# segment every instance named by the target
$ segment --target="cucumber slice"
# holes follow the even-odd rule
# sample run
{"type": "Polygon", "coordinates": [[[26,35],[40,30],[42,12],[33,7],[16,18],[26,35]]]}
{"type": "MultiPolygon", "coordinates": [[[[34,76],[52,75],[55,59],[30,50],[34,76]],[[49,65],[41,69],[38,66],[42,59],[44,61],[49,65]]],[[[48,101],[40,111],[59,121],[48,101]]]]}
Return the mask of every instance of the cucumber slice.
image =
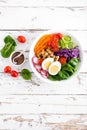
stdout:
{"type": "Polygon", "coordinates": [[[65,37],[64,35],[64,40],[67,41],[71,41],[71,37],[67,35],[65,37]]]}
{"type": "Polygon", "coordinates": [[[71,49],[75,47],[75,46],[74,42],[69,42],[68,44],[68,48],[71,49]]]}

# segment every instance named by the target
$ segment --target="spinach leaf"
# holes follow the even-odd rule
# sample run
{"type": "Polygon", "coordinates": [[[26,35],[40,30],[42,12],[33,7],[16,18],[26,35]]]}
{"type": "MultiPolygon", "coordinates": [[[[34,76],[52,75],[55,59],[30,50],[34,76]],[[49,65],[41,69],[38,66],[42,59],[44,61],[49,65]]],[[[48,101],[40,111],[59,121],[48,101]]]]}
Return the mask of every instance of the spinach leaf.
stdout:
{"type": "Polygon", "coordinates": [[[1,54],[4,58],[8,58],[15,49],[16,43],[12,37],[8,35],[8,37],[7,35],[4,39],[5,44],[3,48],[1,50],[1,54]]]}
{"type": "Polygon", "coordinates": [[[63,80],[64,80],[68,78],[69,76],[68,72],[63,70],[64,71],[60,71],[58,74],[58,78],[60,75],[62,81],[63,80]]]}
{"type": "Polygon", "coordinates": [[[15,46],[16,46],[16,43],[14,39],[9,35],[7,35],[4,39],[5,44],[7,44],[9,42],[15,46]]]}
{"type": "Polygon", "coordinates": [[[61,80],[60,74],[59,76],[58,74],[54,76],[50,75],[48,77],[49,79],[54,81],[61,80]]]}
{"type": "Polygon", "coordinates": [[[22,69],[21,73],[21,77],[22,75],[23,79],[27,80],[30,80],[32,76],[31,72],[27,69],[22,69]]]}
{"type": "Polygon", "coordinates": [[[72,58],[69,62],[69,64],[73,66],[74,68],[77,67],[79,61],[78,58],[72,58]]]}
{"type": "Polygon", "coordinates": [[[62,70],[71,72],[72,74],[74,71],[74,67],[73,67],[68,63],[69,64],[65,64],[65,66],[63,66],[62,70]]]}
{"type": "Polygon", "coordinates": [[[4,58],[8,58],[13,51],[15,50],[15,46],[14,46],[10,43],[9,42],[2,48],[1,53],[1,54],[4,58]]]}

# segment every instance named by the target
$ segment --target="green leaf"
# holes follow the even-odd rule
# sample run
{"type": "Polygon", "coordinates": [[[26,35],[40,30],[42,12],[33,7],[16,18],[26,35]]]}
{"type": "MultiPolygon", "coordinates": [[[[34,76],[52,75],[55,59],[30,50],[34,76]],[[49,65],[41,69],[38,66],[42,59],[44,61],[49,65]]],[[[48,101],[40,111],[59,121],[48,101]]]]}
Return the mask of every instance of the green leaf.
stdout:
{"type": "Polygon", "coordinates": [[[9,35],[7,35],[4,39],[5,44],[7,44],[9,42],[15,46],[16,46],[16,43],[14,39],[9,35]]]}
{"type": "Polygon", "coordinates": [[[3,48],[1,50],[1,54],[4,58],[8,58],[15,49],[16,43],[13,38],[9,35],[5,37],[4,40],[5,44],[3,48]]]}
{"type": "Polygon", "coordinates": [[[5,58],[8,58],[14,50],[15,48],[15,46],[14,46],[10,43],[9,42],[6,44],[5,45],[2,49],[1,51],[1,55],[5,58]]]}
{"type": "Polygon", "coordinates": [[[72,58],[69,62],[69,64],[73,66],[74,67],[76,67],[77,66],[79,61],[78,58],[72,58]]]}
{"type": "Polygon", "coordinates": [[[68,72],[63,70],[64,71],[60,71],[58,74],[61,78],[63,80],[67,79],[69,76],[68,72]]]}
{"type": "Polygon", "coordinates": [[[21,73],[21,77],[22,75],[23,79],[27,80],[30,80],[32,76],[31,72],[27,69],[22,69],[21,73]]]}

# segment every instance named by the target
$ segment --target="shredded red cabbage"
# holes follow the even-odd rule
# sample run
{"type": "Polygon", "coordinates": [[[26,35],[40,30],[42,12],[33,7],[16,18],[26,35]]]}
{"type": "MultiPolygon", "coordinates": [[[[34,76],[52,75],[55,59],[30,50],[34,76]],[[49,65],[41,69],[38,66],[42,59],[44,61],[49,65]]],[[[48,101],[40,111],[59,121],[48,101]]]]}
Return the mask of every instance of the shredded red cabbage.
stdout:
{"type": "Polygon", "coordinates": [[[80,60],[80,54],[79,49],[80,48],[76,47],[72,49],[61,49],[58,51],[53,53],[57,56],[62,57],[66,57],[67,61],[67,63],[70,59],[75,58],[79,58],[80,60]]]}

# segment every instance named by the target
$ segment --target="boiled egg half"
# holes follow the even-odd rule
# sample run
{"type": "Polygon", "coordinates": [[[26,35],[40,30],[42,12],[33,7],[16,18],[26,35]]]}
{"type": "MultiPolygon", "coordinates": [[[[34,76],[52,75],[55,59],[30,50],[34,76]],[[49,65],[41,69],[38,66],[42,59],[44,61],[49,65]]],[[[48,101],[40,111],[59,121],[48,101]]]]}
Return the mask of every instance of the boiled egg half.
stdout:
{"type": "Polygon", "coordinates": [[[48,70],[51,64],[53,63],[54,59],[52,58],[47,58],[42,62],[42,66],[43,70],[48,70]]]}
{"type": "Polygon", "coordinates": [[[49,67],[48,71],[50,75],[55,75],[60,71],[61,67],[61,63],[57,61],[56,61],[52,63],[49,67]]]}

